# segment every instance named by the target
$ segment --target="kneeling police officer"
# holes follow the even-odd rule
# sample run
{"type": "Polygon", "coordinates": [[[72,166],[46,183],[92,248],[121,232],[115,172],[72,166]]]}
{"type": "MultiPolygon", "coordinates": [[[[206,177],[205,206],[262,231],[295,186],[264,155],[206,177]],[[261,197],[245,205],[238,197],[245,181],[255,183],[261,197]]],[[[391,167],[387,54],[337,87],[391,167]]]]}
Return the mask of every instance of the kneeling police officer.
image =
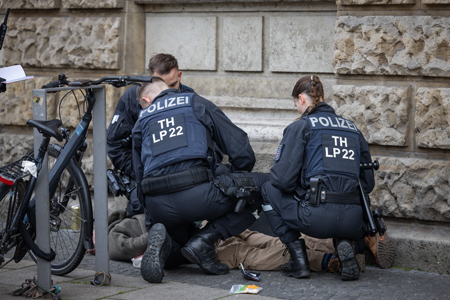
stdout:
{"type": "Polygon", "coordinates": [[[359,178],[366,193],[370,193],[374,186],[373,170],[360,170],[360,163],[372,162],[367,142],[354,123],[335,114],[334,109],[324,102],[324,93],[322,84],[317,76],[307,76],[298,80],[292,92],[295,106],[302,116],[286,128],[277,152],[274,164],[270,171],[270,181],[263,186],[262,191],[264,199],[263,209],[274,232],[287,247],[291,255],[291,259],[282,269],[282,274],[299,278],[308,277],[310,273],[304,241],[299,238],[301,233],[317,238],[334,238],[336,248],[341,266],[341,279],[346,280],[359,279],[360,271],[355,255],[362,252],[364,248],[363,239],[366,233],[366,227],[360,202],[359,178]]]}
{"type": "Polygon", "coordinates": [[[215,104],[194,93],[180,93],[174,89],[169,89],[165,82],[154,76],[152,82],[144,84],[138,89],[138,98],[143,108],[140,112],[138,121],[133,131],[133,160],[140,159],[136,172],[142,179],[139,188],[145,196],[145,207],[151,207],[146,211],[154,225],[149,229],[148,246],[141,263],[141,273],[144,279],[150,282],[161,282],[164,275],[163,267],[174,268],[183,263],[190,262],[198,264],[207,274],[228,274],[228,267],[217,260],[215,250],[215,242],[241,233],[257,219],[262,203],[260,188],[269,178],[265,173],[250,173],[255,163],[255,157],[246,133],[233,124],[215,104]],[[232,171],[218,176],[215,169],[218,162],[214,156],[216,146],[228,156],[232,171]],[[208,224],[190,238],[188,231],[189,226],[193,221],[207,220],[208,224]],[[247,205],[235,211],[236,205],[246,199],[247,205]]]}

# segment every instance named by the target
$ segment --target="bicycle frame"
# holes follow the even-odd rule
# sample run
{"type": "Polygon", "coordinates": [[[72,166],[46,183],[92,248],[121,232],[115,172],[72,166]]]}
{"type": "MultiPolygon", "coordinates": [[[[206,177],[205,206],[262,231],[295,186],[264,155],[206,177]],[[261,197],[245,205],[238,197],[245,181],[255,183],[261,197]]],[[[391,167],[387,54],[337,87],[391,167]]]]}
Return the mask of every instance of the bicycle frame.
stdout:
{"type": "MultiPolygon", "coordinates": [[[[86,111],[76,129],[68,139],[55,164],[50,171],[49,176],[49,182],[50,196],[54,193],[60,177],[66,166],[70,163],[78,163],[76,160],[78,150],[83,144],[85,142],[88,131],[89,125],[92,119],[92,110],[94,109],[95,97],[91,89],[86,89],[86,100],[88,104],[86,111]]],[[[80,191],[87,195],[82,199],[88,199],[89,203],[85,203],[87,220],[84,220],[85,248],[90,249],[94,248],[92,237],[93,229],[93,221],[91,198],[89,191],[80,191]]]]}
{"type": "MultiPolygon", "coordinates": [[[[64,146],[55,164],[50,171],[49,176],[49,189],[50,197],[54,193],[60,177],[66,166],[71,163],[78,163],[76,159],[77,157],[77,152],[85,141],[87,136],[89,125],[92,119],[92,111],[96,100],[94,94],[91,89],[86,89],[87,95],[86,94],[87,108],[85,113],[84,113],[80,122],[70,138],[66,138],[67,141],[64,146]]],[[[93,219],[91,199],[89,191],[82,190],[81,192],[87,194],[82,199],[88,199],[89,203],[85,203],[87,220],[83,220],[85,232],[85,249],[94,249],[92,236],[93,230],[93,219]]]]}
{"type": "MultiPolygon", "coordinates": [[[[79,163],[77,159],[81,159],[81,155],[77,155],[77,151],[81,148],[86,139],[89,125],[92,119],[92,112],[95,102],[95,98],[92,90],[87,89],[86,101],[88,102],[87,109],[75,131],[70,138],[66,136],[66,142],[55,164],[50,171],[49,176],[49,193],[50,197],[54,194],[60,177],[67,165],[79,163]]],[[[35,211],[35,198],[31,199],[37,181],[36,177],[31,176],[27,191],[9,227],[6,231],[2,241],[8,241],[10,237],[17,233],[19,222],[24,219],[30,205],[31,211],[35,211]]],[[[83,198],[89,203],[83,203],[86,210],[86,219],[83,220],[85,236],[84,245],[86,249],[90,249],[94,248],[92,235],[93,231],[93,217],[91,199],[89,190],[81,190],[80,192],[85,194],[83,198]]],[[[41,165],[45,156],[50,138],[46,141],[44,140],[35,158],[41,165]],[[43,147],[44,143],[48,144],[43,147]]],[[[4,191],[2,196],[6,197],[10,190],[9,188],[4,191]]],[[[16,245],[13,243],[4,251],[7,252],[16,245]]]]}
{"type": "MultiPolygon", "coordinates": [[[[62,174],[68,165],[75,166],[79,169],[79,164],[86,148],[85,142],[88,132],[89,125],[92,120],[93,116],[94,107],[96,100],[93,90],[98,84],[105,83],[111,84],[115,87],[121,87],[138,82],[152,82],[152,77],[136,76],[108,76],[95,81],[69,83],[64,74],[60,74],[58,81],[52,82],[41,88],[48,89],[44,93],[65,90],[66,88],[53,90],[52,88],[66,85],[73,86],[67,90],[74,89],[86,89],[86,98],[87,108],[73,134],[69,138],[69,134],[65,135],[66,142],[62,148],[56,147],[52,147],[60,153],[49,173],[49,194],[52,198],[58,186],[58,183],[62,174]]],[[[35,187],[38,179],[32,176],[26,190],[26,195],[22,197],[22,200],[18,209],[14,216],[13,222],[8,224],[3,240],[0,246],[6,254],[18,241],[15,239],[11,240],[17,233],[17,229],[20,228],[20,232],[29,245],[30,235],[21,223],[27,213],[29,218],[32,223],[36,224],[35,202],[35,198],[31,199],[35,187]],[[11,243],[6,252],[4,250],[8,243],[11,243]]],[[[84,236],[84,248],[89,249],[94,248],[92,239],[93,227],[93,216],[91,199],[89,189],[85,188],[79,190],[82,196],[82,201],[85,211],[83,222],[84,236]]],[[[39,164],[42,164],[49,145],[50,137],[44,139],[34,160],[39,164]]],[[[95,265],[102,267],[105,263],[103,258],[95,265]]],[[[107,252],[107,244],[99,242],[98,246],[105,247],[107,252]]],[[[63,196],[69,200],[70,195],[64,192],[63,196]]],[[[50,255],[38,249],[42,253],[42,257],[50,255]]],[[[103,214],[98,221],[102,224],[103,218],[103,214]]],[[[106,259],[105,270],[109,270],[106,259]]],[[[72,185],[70,180],[67,186],[72,185]]],[[[100,199],[104,196],[100,193],[100,199]]],[[[102,116],[95,113],[96,116],[102,116]]],[[[4,192],[0,190],[0,194],[4,192]]]]}

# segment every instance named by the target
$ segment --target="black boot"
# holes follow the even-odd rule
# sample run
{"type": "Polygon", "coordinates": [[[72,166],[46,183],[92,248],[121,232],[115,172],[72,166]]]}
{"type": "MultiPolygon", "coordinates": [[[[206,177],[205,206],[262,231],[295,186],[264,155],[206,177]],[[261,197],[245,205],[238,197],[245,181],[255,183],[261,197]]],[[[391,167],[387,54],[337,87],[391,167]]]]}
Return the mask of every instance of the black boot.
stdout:
{"type": "Polygon", "coordinates": [[[166,230],[165,225],[158,223],[151,227],[150,231],[149,231],[147,243],[148,243],[147,249],[143,256],[141,264],[141,274],[145,280],[154,283],[160,283],[164,276],[164,270],[163,270],[166,261],[171,252],[172,245],[172,241],[166,230]]]}
{"type": "Polygon", "coordinates": [[[357,280],[360,276],[360,268],[356,258],[356,252],[355,254],[354,244],[349,240],[343,239],[338,242],[336,247],[340,263],[340,267],[341,279],[345,281],[350,280],[357,280]]]}
{"type": "Polygon", "coordinates": [[[166,270],[175,269],[184,264],[190,264],[191,262],[184,257],[181,252],[182,247],[174,240],[172,240],[172,248],[170,254],[166,260],[165,266],[164,267],[166,270]]]}
{"type": "Polygon", "coordinates": [[[283,265],[281,270],[283,275],[288,276],[299,278],[310,277],[310,267],[309,262],[307,256],[305,242],[303,239],[299,239],[286,245],[288,250],[290,254],[290,258],[289,262],[283,265]]]}
{"type": "Polygon", "coordinates": [[[191,238],[187,244],[182,248],[181,253],[190,261],[200,266],[205,272],[209,274],[220,275],[228,274],[229,270],[228,266],[224,264],[219,262],[216,257],[215,244],[222,236],[211,224],[207,224],[207,225],[191,238]]]}

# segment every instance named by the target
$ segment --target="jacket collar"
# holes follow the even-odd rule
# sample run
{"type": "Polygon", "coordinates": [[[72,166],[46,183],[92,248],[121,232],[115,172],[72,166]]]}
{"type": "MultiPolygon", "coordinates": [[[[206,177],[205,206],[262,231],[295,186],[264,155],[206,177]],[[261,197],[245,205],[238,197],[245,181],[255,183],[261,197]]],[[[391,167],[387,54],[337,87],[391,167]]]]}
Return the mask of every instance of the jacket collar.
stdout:
{"type": "Polygon", "coordinates": [[[179,93],[179,90],[177,89],[167,89],[163,91],[157,96],[156,96],[152,102],[153,104],[156,100],[157,101],[162,98],[166,98],[164,97],[172,94],[179,93]]]}

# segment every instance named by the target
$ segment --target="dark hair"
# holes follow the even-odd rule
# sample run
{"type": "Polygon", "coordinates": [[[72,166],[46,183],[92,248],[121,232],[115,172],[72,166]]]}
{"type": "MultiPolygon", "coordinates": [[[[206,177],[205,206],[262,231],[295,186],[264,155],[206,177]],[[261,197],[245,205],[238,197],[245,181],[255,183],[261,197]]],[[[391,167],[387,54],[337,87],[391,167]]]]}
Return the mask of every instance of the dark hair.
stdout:
{"type": "Polygon", "coordinates": [[[150,74],[155,74],[153,73],[158,72],[158,74],[163,75],[168,74],[171,70],[175,68],[178,70],[178,63],[175,57],[170,54],[159,53],[161,54],[157,54],[150,59],[148,67],[150,72],[150,74]]]}
{"type": "Polygon", "coordinates": [[[299,94],[306,93],[313,100],[310,106],[307,114],[309,114],[316,108],[318,104],[324,100],[324,93],[323,86],[318,76],[311,75],[313,76],[305,76],[299,79],[295,85],[292,92],[292,97],[297,99],[299,94]]]}

